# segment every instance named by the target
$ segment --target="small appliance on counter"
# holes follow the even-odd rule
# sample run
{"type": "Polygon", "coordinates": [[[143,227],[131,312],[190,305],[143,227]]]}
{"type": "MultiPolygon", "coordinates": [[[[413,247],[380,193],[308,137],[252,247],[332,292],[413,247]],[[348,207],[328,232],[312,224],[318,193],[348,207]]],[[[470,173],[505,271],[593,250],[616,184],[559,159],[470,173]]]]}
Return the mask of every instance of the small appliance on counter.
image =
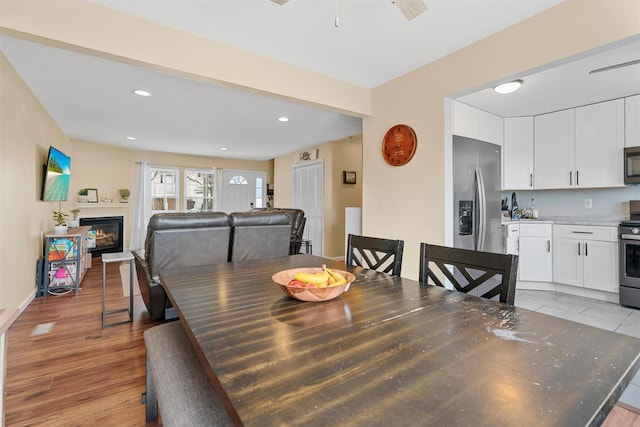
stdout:
{"type": "Polygon", "coordinates": [[[633,200],[629,202],[630,212],[630,216],[629,220],[622,221],[619,226],[619,268],[619,279],[620,285],[619,292],[620,304],[626,306],[640,308],[640,200],[633,200]]]}

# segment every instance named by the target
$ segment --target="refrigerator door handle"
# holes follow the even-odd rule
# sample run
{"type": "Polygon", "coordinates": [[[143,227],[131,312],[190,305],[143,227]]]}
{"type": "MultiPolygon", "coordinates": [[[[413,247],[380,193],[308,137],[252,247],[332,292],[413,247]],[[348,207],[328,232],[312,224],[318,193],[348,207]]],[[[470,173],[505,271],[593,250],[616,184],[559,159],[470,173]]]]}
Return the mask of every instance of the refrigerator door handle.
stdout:
{"type": "Polygon", "coordinates": [[[480,251],[484,250],[486,234],[486,196],[483,177],[481,168],[477,167],[475,175],[476,181],[476,187],[478,202],[478,220],[477,235],[476,250],[480,251]]]}

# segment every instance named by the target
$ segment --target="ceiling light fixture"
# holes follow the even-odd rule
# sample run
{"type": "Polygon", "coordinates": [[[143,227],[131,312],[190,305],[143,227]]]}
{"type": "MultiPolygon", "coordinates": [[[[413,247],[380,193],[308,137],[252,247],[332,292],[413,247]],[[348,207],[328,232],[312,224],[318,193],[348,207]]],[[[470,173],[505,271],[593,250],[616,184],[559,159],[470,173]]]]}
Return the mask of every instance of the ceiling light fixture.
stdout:
{"type": "Polygon", "coordinates": [[[138,90],[133,90],[133,93],[139,96],[144,97],[148,97],[152,95],[151,93],[145,90],[137,89],[138,90]]]}
{"type": "Polygon", "coordinates": [[[494,91],[500,94],[507,94],[512,93],[516,91],[522,86],[523,82],[523,80],[519,79],[513,81],[499,85],[495,87],[494,86],[494,91]]]}
{"type": "Polygon", "coordinates": [[[277,119],[281,122],[288,122],[289,120],[289,118],[285,116],[282,116],[277,119]]]}
{"type": "Polygon", "coordinates": [[[228,148],[226,147],[221,147],[220,150],[223,151],[228,151],[228,148]]]}
{"type": "Polygon", "coordinates": [[[138,138],[131,136],[127,136],[126,139],[130,141],[134,141],[138,138]]]}

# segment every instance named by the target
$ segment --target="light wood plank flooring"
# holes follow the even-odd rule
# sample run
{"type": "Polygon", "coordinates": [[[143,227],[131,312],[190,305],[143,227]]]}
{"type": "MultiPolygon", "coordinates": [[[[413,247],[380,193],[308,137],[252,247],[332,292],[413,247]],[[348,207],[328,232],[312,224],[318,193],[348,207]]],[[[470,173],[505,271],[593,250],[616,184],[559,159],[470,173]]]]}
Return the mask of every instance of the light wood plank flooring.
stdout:
{"type": "MultiPolygon", "coordinates": [[[[144,406],[140,400],[145,388],[145,350],[142,333],[156,323],[150,320],[140,296],[134,298],[134,323],[119,325],[103,329],[101,325],[101,284],[102,264],[100,258],[94,258],[93,265],[83,282],[79,295],[52,296],[34,300],[8,331],[8,348],[5,426],[87,426],[92,425],[131,426],[145,426],[144,406]],[[43,335],[31,336],[35,326],[49,322],[56,322],[51,332],[43,335]]],[[[117,263],[109,263],[107,267],[108,309],[126,307],[129,301],[122,296],[121,280],[117,263]]],[[[640,415],[616,405],[603,425],[607,427],[640,427],[640,415]]],[[[149,424],[155,427],[161,423],[149,424]]]]}

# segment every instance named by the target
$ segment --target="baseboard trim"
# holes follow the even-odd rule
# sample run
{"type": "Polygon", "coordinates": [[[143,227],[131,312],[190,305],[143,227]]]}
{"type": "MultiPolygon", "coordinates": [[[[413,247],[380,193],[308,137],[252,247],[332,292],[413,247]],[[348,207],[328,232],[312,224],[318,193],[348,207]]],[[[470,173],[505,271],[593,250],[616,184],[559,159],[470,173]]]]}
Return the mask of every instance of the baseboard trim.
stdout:
{"type": "Polygon", "coordinates": [[[24,311],[35,298],[36,294],[35,288],[19,306],[18,308],[20,314],[24,311]]]}

